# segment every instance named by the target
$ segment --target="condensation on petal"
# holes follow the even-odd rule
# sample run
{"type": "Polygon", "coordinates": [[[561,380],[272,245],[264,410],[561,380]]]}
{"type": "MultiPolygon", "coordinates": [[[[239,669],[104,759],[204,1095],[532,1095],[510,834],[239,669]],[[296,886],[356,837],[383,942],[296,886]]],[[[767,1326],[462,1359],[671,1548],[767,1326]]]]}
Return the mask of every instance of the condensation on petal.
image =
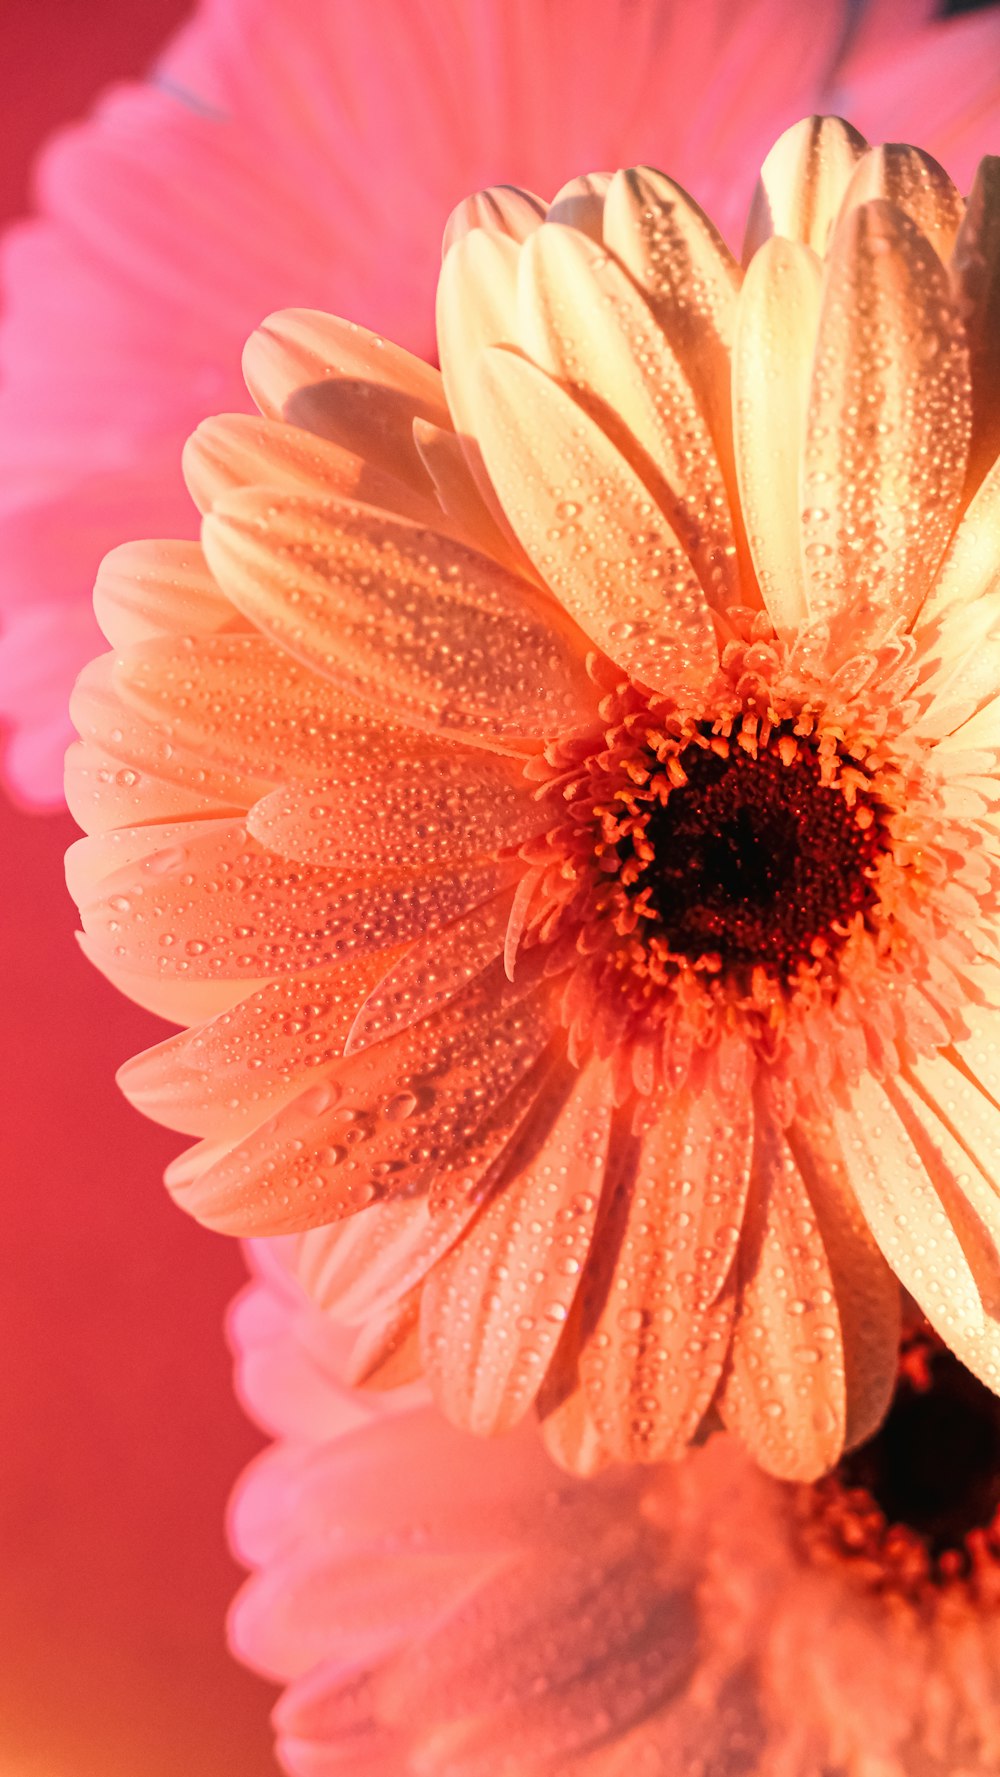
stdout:
{"type": "Polygon", "coordinates": [[[392,957],[380,954],[357,956],[313,976],[293,976],[273,982],[242,999],[238,1006],[135,1056],[118,1071],[118,1082],[125,1095],[142,1113],[169,1127],[204,1138],[232,1140],[273,1113],[277,1106],[314,1084],[313,1106],[317,1114],[326,1106],[328,1067],[343,1056],[347,1036],[358,1010],[392,957]]]}
{"type": "Polygon", "coordinates": [[[183,454],[183,470],[189,491],[202,513],[207,513],[228,492],[238,487],[258,485],[283,492],[330,494],[384,508],[425,524],[440,522],[439,510],[431,488],[418,492],[380,466],[349,449],[296,426],[249,415],[223,415],[203,421],[188,440],[183,454]]]}
{"type": "Polygon", "coordinates": [[[511,880],[510,866],[488,860],[450,868],[444,873],[333,872],[291,862],[261,849],[241,823],[205,820],[171,842],[166,829],[146,842],[139,856],[122,860],[119,869],[74,886],[86,934],[109,963],[169,979],[252,981],[319,968],[352,954],[387,949],[446,924],[511,880]]]}
{"type": "Polygon", "coordinates": [[[815,1215],[833,1285],[842,1341],[846,1392],[845,1448],[851,1448],[873,1434],[886,1415],[896,1382],[901,1316],[901,1290],[872,1236],[850,1185],[839,1145],[830,1124],[817,1116],[793,1124],[788,1132],[789,1146],[808,1193],[811,1210],[815,1215]]]}
{"type": "Polygon", "coordinates": [[[367,1047],[432,1014],[462,989],[503,951],[514,891],[502,893],[465,914],[442,931],[409,947],[403,957],[383,975],[359,1010],[347,1042],[347,1052],[367,1047]]]}
{"type": "Polygon", "coordinates": [[[910,620],[922,601],[955,521],[965,473],[970,414],[967,351],[943,267],[908,216],[879,199],[849,211],[839,224],[829,255],[808,414],[803,483],[802,536],[810,614],[831,620],[834,658],[879,642],[895,619],[910,620]]]}
{"type": "Polygon", "coordinates": [[[70,713],[83,745],[70,750],[67,760],[66,794],[75,817],[86,832],[158,822],[244,813],[252,801],[269,787],[268,780],[208,759],[197,746],[186,746],[171,732],[122,699],[115,680],[116,657],[107,654],[91,662],[79,677],[71,698],[70,713]]]}
{"type": "Polygon", "coordinates": [[[476,421],[475,366],[484,347],[516,339],[516,295],[520,240],[503,230],[480,226],[458,233],[446,251],[437,287],[436,322],[439,358],[450,411],[471,476],[492,519],[517,557],[521,552],[485,466],[476,421]]]}
{"type": "Polygon", "coordinates": [[[498,970],[481,978],[433,1018],[387,1042],[350,1057],[330,1070],[326,1083],[331,1092],[331,1106],[316,1116],[307,1093],[178,1192],[182,1206],[208,1225],[231,1233],[299,1232],[342,1217],[383,1197],[426,1188],[426,1178],[450,1156],[473,1144],[480,1125],[535,1064],[552,1034],[546,999],[530,986],[513,989],[498,970]]]}
{"type": "Polygon", "coordinates": [[[730,1367],[718,1404],[727,1426],[736,1431],[765,1470],[787,1480],[814,1480],[835,1464],[843,1448],[846,1429],[846,1386],[842,1339],[834,1282],[817,1218],[786,1135],[775,1122],[758,1115],[755,1137],[754,1170],[739,1264],[739,1308],[734,1329],[730,1367]]]}
{"type": "Polygon", "coordinates": [[[806,616],[806,595],[800,535],[800,485],[806,414],[820,304],[821,272],[816,254],[803,245],[778,237],[768,240],[752,259],[741,291],[733,372],[734,439],[740,496],[751,556],[764,603],[779,634],[790,636],[806,616]]]}
{"type": "Polygon", "coordinates": [[[678,359],[684,365],[709,424],[734,503],[730,401],[730,365],[736,321],[736,301],[741,279],[740,269],[712,223],[689,195],[664,175],[644,166],[616,173],[609,188],[604,211],[604,243],[637,282],[678,359]]]}
{"type": "Polygon", "coordinates": [[[270,499],[247,489],[228,498],[205,523],[205,545],[218,574],[244,612],[290,653],[356,696],[424,729],[454,734],[479,743],[557,733],[589,715],[594,694],[584,671],[585,642],[551,601],[489,559],[433,531],[331,499],[270,499]]]}
{"type": "Polygon", "coordinates": [[[533,1148],[520,1149],[515,1175],[503,1180],[450,1254],[437,1265],[425,1284],[422,1313],[424,1363],[438,1402],[451,1420],[483,1436],[506,1429],[522,1417],[534,1399],[567,1319],[587,1259],[601,1197],[612,1108],[611,1071],[594,1064],[560,1082],[566,1097],[560,1104],[558,1087],[551,1087],[546,1108],[551,1128],[532,1120],[533,1148]]]}
{"type": "Polygon", "coordinates": [[[975,489],[1000,455],[1000,157],[986,156],[979,165],[954,249],[951,269],[970,350],[973,416],[966,491],[975,489]]]}
{"type": "Polygon", "coordinates": [[[687,372],[633,281],[606,251],[573,227],[548,225],[536,231],[521,252],[518,279],[518,342],[531,360],[568,390],[654,491],[657,503],[686,549],[710,601],[721,607],[738,596],[734,537],[725,484],[710,433],[687,372]]]}
{"type": "Polygon", "coordinates": [[[940,260],[947,262],[966,208],[951,178],[934,158],[921,149],[898,143],[890,143],[870,149],[858,162],[844,197],[844,209],[877,199],[884,199],[907,214],[927,239],[940,260]]]}
{"type": "Polygon", "coordinates": [[[198,543],[165,541],[124,544],[114,549],[102,560],[94,591],[94,608],[98,623],[112,647],[123,649],[162,635],[207,635],[246,627],[246,621],[216,584],[198,543]]]}
{"type": "Polygon", "coordinates": [[[196,761],[186,760],[188,783],[184,782],[179,771],[168,775],[152,764],[143,761],[141,746],[124,766],[120,757],[88,743],[71,743],[65,758],[64,789],[68,810],[85,833],[102,832],[145,821],[165,822],[245,814],[247,803],[243,794],[219,798],[190,785],[200,772],[196,761]]]}
{"type": "Polygon", "coordinates": [[[515,574],[534,576],[521,548],[511,543],[507,528],[502,529],[469,466],[467,453],[462,441],[456,434],[417,419],[413,429],[414,440],[424,466],[432,482],[440,509],[453,524],[462,538],[515,574]]]}
{"type": "Polygon", "coordinates": [[[477,430],[487,466],[511,523],[539,573],[582,628],[604,650],[637,677],[654,686],[709,677],[719,659],[706,596],[686,554],[647,487],[599,427],[550,377],[511,352],[489,349],[480,360],[477,393],[477,430]]]}
{"type": "Polygon", "coordinates": [[[552,807],[532,797],[517,762],[480,751],[444,750],[447,743],[416,738],[390,751],[391,740],[375,730],[352,744],[347,735],[338,749],[335,773],[313,782],[282,786],[254,806],[248,817],[248,829],[261,844],[284,856],[335,869],[382,867],[397,871],[511,851],[552,824],[552,807]]]}
{"type": "Polygon", "coordinates": [[[654,1461],[680,1455],[695,1434],[714,1395],[729,1346],[734,1307],[730,1276],[739,1239],[749,1174],[752,1122],[749,1101],[736,1118],[707,1092],[695,1098],[676,1096],[660,1105],[631,1160],[622,1155],[622,1177],[598,1234],[588,1288],[600,1308],[580,1347],[579,1368],[597,1437],[613,1456],[628,1461],[654,1461]]]}
{"type": "Polygon", "coordinates": [[[259,634],[202,638],[163,638],[134,648],[114,662],[113,688],[127,715],[134,710],[171,745],[199,756],[215,776],[226,771],[250,802],[281,781],[316,778],[335,766],[341,744],[358,743],[374,729],[390,749],[413,732],[373,718],[357,697],[346,693],[259,634]]]}
{"type": "Polygon", "coordinates": [[[749,215],[743,258],[746,265],[767,239],[777,236],[806,245],[822,257],[826,251],[830,234],[856,166],[868,146],[863,137],[842,119],[831,116],[811,116],[792,125],[776,141],[764,161],[749,215]]]}
{"type": "Polygon", "coordinates": [[[216,1015],[230,1008],[246,995],[265,985],[263,981],[190,981],[183,978],[160,979],[122,966],[108,959],[101,946],[95,944],[82,932],[74,935],[89,963],[121,993],[135,1004],[167,1022],[185,1026],[216,1015]]]}

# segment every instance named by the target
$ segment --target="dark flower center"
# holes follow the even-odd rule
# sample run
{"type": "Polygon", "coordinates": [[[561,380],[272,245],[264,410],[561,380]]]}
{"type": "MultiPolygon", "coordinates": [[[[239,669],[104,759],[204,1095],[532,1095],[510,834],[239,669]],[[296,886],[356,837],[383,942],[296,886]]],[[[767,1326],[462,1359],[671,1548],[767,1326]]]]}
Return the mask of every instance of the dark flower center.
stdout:
{"type": "Polygon", "coordinates": [[[846,923],[875,902],[873,868],[881,845],[881,829],[867,802],[848,799],[840,781],[825,781],[817,746],[778,728],[754,755],[734,744],[725,755],[693,742],[678,755],[686,778],[650,816],[646,834],[655,856],[640,878],[672,951],[696,959],[716,955],[722,968],[763,964],[783,973],[811,955],[821,954],[845,934],[846,923]]]}
{"type": "Polygon", "coordinates": [[[922,1365],[903,1370],[890,1412],[875,1437],[843,1459],[837,1472],[846,1487],[864,1487],[890,1522],[905,1525],[923,1539],[933,1559],[949,1551],[964,1551],[969,1532],[990,1526],[1000,1502],[1000,1402],[946,1349],[930,1349],[922,1365]]]}
{"type": "Polygon", "coordinates": [[[874,1588],[925,1601],[949,1585],[966,1584],[994,1600],[1000,1584],[1000,1400],[980,1383],[930,1332],[920,1331],[904,1343],[896,1392],[886,1420],[871,1439],[842,1459],[835,1472],[811,1488],[799,1490],[803,1529],[810,1552],[846,1557],[874,1588]]]}

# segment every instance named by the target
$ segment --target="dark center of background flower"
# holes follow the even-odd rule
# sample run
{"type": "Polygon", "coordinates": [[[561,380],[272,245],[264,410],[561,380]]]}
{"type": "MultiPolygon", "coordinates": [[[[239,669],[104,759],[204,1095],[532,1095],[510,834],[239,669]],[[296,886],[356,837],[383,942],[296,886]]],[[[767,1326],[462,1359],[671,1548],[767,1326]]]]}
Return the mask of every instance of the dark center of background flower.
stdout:
{"type": "Polygon", "coordinates": [[[863,825],[856,800],[848,800],[841,785],[824,781],[817,744],[795,737],[788,726],[776,730],[752,753],[735,743],[726,755],[692,742],[677,757],[687,781],[672,788],[666,801],[650,814],[645,834],[653,855],[635,886],[644,890],[672,952],[696,960],[715,956],[723,969],[762,965],[782,974],[828,949],[855,915],[871,907],[875,899],[873,872],[881,841],[880,825],[869,817],[863,825]]]}
{"type": "Polygon", "coordinates": [[[897,1387],[889,1413],[875,1436],[843,1458],[834,1473],[811,1488],[797,1489],[804,1539],[812,1556],[845,1559],[870,1586],[921,1601],[958,1584],[1000,1603],[1000,1402],[928,1330],[920,1330],[903,1343],[897,1387]]]}

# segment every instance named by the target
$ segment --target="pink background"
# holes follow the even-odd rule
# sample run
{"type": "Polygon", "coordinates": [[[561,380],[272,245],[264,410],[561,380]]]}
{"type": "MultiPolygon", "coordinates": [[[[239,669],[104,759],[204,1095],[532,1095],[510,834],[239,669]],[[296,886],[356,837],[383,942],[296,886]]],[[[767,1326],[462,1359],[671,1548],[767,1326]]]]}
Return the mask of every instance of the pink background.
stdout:
{"type": "MultiPolygon", "coordinates": [[[[63,887],[61,857],[75,830],[68,817],[29,817],[13,812],[0,795],[0,973],[7,1012],[0,1025],[4,1201],[0,1349],[0,1771],[18,1777],[274,1777],[267,1718],[271,1692],[237,1668],[224,1651],[222,1617],[240,1576],[224,1549],[223,1516],[230,1483],[260,1441],[233,1404],[221,1316],[244,1275],[238,1247],[198,1229],[168,1203],[158,1175],[179,1141],[130,1112],[112,1082],[116,1065],[164,1029],[117,997],[81,959],[74,943],[74,912],[63,887]]],[[[189,8],[175,0],[4,0],[0,8],[0,66],[5,70],[0,216],[5,221],[27,209],[31,157],[48,130],[83,113],[103,83],[142,71],[167,31],[189,8]]]]}

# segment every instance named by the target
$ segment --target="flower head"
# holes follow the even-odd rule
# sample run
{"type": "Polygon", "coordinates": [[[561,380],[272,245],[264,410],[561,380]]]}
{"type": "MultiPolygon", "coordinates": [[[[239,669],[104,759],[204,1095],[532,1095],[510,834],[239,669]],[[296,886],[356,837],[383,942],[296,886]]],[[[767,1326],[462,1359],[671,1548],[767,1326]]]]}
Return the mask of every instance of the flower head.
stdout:
{"type": "Polygon", "coordinates": [[[818,1484],[787,1484],[762,1475],[729,1436],[716,1436],[678,1465],[610,1470],[586,1483],[559,1475],[525,1427],[492,1445],[477,1444],[441,1421],[418,1388],[359,1396],[344,1385],[349,1339],[295,1291],[272,1244],[262,1275],[237,1305],[232,1325],[245,1401],[279,1441],[238,1484],[232,1515],[233,1545],[254,1572],[231,1613],[231,1644],[242,1659],[288,1687],[276,1711],[279,1756],[294,1777],[320,1770],[411,1777],[595,1777],[692,1771],[714,1777],[992,1777],[1000,1757],[1000,1546],[997,1509],[1000,1405],[922,1330],[908,1332],[893,1404],[883,1429],[818,1484]]]}
{"type": "Polygon", "coordinates": [[[190,25],[168,46],[152,80],[109,93],[92,119],[53,143],[38,169],[39,220],[16,230],[5,243],[0,406],[0,715],[10,734],[5,763],[10,788],[35,804],[58,804],[68,729],[65,706],[74,675],[98,645],[88,595],[102,553],[126,536],[196,536],[178,467],[182,441],[207,411],[248,406],[237,363],[245,336],[268,311],[294,303],[343,312],[430,356],[438,242],[448,212],[466,192],[501,179],[552,192],[580,166],[620,166],[639,159],[667,166],[696,192],[725,231],[739,230],[755,167],[771,139],[795,117],[836,103],[877,134],[923,140],[966,184],[983,131],[1000,112],[997,16],[938,20],[924,0],[898,0],[891,10],[830,3],[808,15],[795,0],[741,0],[737,8],[685,0],[549,0],[524,8],[494,0],[346,7],[333,0],[201,0],[190,25]]]}
{"type": "Polygon", "coordinates": [[[203,547],[149,543],[114,552],[97,583],[97,610],[116,649],[81,678],[68,794],[92,836],[70,858],[90,954],[128,992],[192,1027],[126,1067],[124,1089],[155,1117],[203,1138],[170,1175],[178,1200],[210,1226],[238,1233],[299,1232],[322,1298],[373,1327],[372,1365],[417,1345],[442,1405],[460,1425],[495,1433],[538,1404],[552,1448],[572,1467],[677,1454],[720,1414],[773,1473],[812,1479],[879,1423],[895,1379],[900,1280],[961,1359],[992,1387],[1000,1385],[997,757],[1000,680],[995,371],[996,162],[986,162],[967,209],[938,163],[910,147],[870,150],[846,124],[813,118],[786,134],[767,158],[751,214],[745,276],[702,211],[670,179],[644,169],[577,180],[551,204],[502,188],[461,205],[449,228],[438,299],[440,373],[359,327],[298,311],[273,318],[249,344],[246,377],[264,417],[208,421],[189,443],[185,473],[204,516],[203,547]]]}

